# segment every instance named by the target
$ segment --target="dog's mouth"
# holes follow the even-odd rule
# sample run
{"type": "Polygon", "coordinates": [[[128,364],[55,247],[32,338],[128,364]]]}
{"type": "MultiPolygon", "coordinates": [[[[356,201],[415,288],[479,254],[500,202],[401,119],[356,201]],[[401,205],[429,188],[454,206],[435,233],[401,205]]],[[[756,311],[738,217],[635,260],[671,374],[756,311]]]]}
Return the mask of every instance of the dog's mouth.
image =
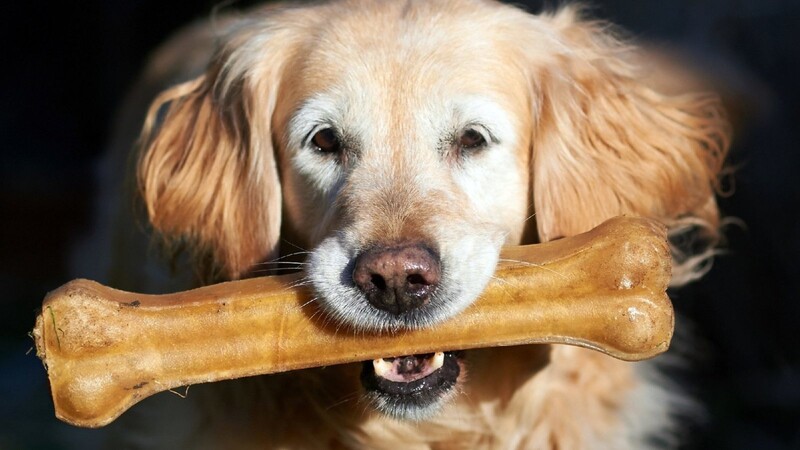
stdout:
{"type": "Polygon", "coordinates": [[[384,358],[364,362],[361,376],[361,380],[369,398],[377,409],[385,414],[398,418],[416,420],[424,419],[435,412],[454,390],[461,372],[461,352],[438,352],[434,353],[384,358]]]}

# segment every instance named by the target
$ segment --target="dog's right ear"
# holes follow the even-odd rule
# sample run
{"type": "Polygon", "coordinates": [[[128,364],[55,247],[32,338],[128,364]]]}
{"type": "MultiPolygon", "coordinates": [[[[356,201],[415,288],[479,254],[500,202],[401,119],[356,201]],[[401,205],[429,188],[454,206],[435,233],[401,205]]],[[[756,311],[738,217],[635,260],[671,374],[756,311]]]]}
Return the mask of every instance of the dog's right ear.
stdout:
{"type": "Polygon", "coordinates": [[[696,229],[697,240],[689,253],[675,247],[674,284],[681,284],[699,277],[708,266],[705,262],[713,253],[712,246],[719,238],[719,215],[714,194],[720,190],[719,178],[730,141],[730,129],[720,103],[714,95],[690,93],[674,96],[657,93],[643,79],[637,55],[615,37],[605,23],[583,20],[580,9],[567,7],[554,14],[543,16],[546,25],[540,28],[539,46],[531,45],[536,71],[533,78],[536,119],[532,149],[532,189],[539,237],[545,241],[586,231],[616,215],[631,214],[654,218],[668,225],[674,237],[689,229],[696,229]]]}
{"type": "Polygon", "coordinates": [[[277,37],[259,35],[259,29],[233,32],[212,58],[205,75],[167,90],[156,98],[149,110],[140,142],[142,146],[137,169],[138,184],[151,224],[168,242],[177,241],[191,248],[208,267],[200,267],[202,276],[209,278],[238,278],[256,263],[276,255],[281,221],[281,192],[270,126],[283,66],[289,51],[277,37]]]}

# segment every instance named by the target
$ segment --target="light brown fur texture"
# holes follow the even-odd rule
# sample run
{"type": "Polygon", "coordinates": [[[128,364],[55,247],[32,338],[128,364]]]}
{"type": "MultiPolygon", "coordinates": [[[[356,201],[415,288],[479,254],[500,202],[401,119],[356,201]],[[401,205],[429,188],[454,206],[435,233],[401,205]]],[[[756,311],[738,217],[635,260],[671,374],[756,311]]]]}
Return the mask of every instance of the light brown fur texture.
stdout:
{"type": "MultiPolygon", "coordinates": [[[[478,292],[488,279],[501,245],[550,240],[586,231],[611,216],[635,214],[658,218],[678,233],[694,226],[711,245],[703,254],[683,254],[676,248],[675,285],[699,277],[716,241],[719,218],[714,196],[728,144],[728,129],[716,98],[706,95],[663,96],[645,84],[633,50],[617,38],[607,24],[582,19],[580,7],[535,16],[504,4],[479,0],[404,1],[344,0],[310,5],[270,7],[219,21],[213,52],[204,74],[164,91],[152,104],[145,124],[137,176],[150,224],[161,236],[188,249],[199,281],[233,279],[260,273],[267,263],[301,248],[311,261],[288,265],[310,271],[309,280],[326,279],[330,266],[373,244],[408,239],[435,242],[452,273],[446,282],[478,292]],[[315,155],[304,138],[320,123],[337,127],[348,149],[335,158],[315,155]],[[464,127],[476,127],[489,137],[487,147],[470,154],[453,144],[464,127]]],[[[385,418],[361,398],[357,366],[331,367],[195,388],[180,407],[200,408],[166,440],[188,439],[188,446],[202,448],[528,448],[533,449],[646,448],[654,437],[669,442],[681,396],[665,388],[651,367],[621,362],[591,351],[562,346],[542,346],[469,351],[457,390],[436,413],[420,421],[385,418]]],[[[334,304],[332,317],[354,327],[383,327],[334,304]]],[[[435,318],[442,321],[468,304],[475,295],[466,295],[435,318]]],[[[321,303],[349,294],[333,286],[318,288],[321,303]]],[[[144,402],[135,423],[143,427],[158,427],[144,402]]],[[[147,430],[131,441],[147,440],[147,430]]]]}

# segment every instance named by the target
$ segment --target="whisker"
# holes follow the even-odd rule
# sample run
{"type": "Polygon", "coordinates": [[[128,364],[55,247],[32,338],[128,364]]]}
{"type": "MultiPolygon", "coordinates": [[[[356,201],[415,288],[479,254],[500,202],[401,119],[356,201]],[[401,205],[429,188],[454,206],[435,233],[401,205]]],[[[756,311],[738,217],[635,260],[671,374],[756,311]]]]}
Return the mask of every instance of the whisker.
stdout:
{"type": "Polygon", "coordinates": [[[376,409],[375,400],[367,396],[361,395],[357,397],[357,401],[356,405],[360,406],[362,415],[367,415],[371,409],[376,409]]]}
{"type": "Polygon", "coordinates": [[[502,286],[500,286],[507,294],[510,292],[509,289],[511,287],[509,282],[499,277],[493,276],[491,276],[491,279],[496,281],[502,286]]]}
{"type": "Polygon", "coordinates": [[[328,411],[334,408],[342,405],[349,402],[356,400],[360,397],[360,391],[354,391],[342,397],[342,399],[326,407],[325,410],[328,411]]]}
{"type": "MultiPolygon", "coordinates": [[[[309,318],[309,321],[314,322],[316,319],[317,321],[317,316],[322,314],[322,310],[321,309],[317,309],[309,318]]],[[[319,324],[324,327],[325,326],[325,322],[324,320],[322,324],[319,324]]]]}
{"type": "Polygon", "coordinates": [[[283,238],[282,242],[289,245],[289,246],[294,247],[294,248],[299,250],[300,252],[298,253],[310,253],[308,250],[297,245],[284,239],[283,238]]]}
{"type": "Polygon", "coordinates": [[[275,260],[277,261],[266,261],[255,264],[256,266],[273,265],[308,265],[309,263],[302,261],[279,261],[275,260]]]}
{"type": "Polygon", "coordinates": [[[288,267],[279,268],[263,269],[252,270],[250,273],[255,274],[267,274],[274,273],[276,274],[281,273],[285,274],[286,273],[291,273],[300,271],[303,268],[288,267]]]}
{"type": "Polygon", "coordinates": [[[312,297],[312,298],[300,305],[300,308],[302,308],[306,307],[311,304],[319,300],[319,297],[317,296],[312,297]]]}
{"type": "Polygon", "coordinates": [[[509,259],[502,259],[502,258],[498,261],[514,263],[520,264],[526,266],[540,268],[546,270],[559,276],[565,279],[568,279],[568,277],[559,272],[556,271],[546,266],[547,265],[538,264],[526,261],[509,259]]]}
{"type": "Polygon", "coordinates": [[[259,264],[255,265],[256,269],[253,270],[253,272],[267,272],[273,270],[301,270],[305,269],[309,265],[306,263],[300,263],[281,262],[277,263],[269,263],[259,264]]]}
{"type": "Polygon", "coordinates": [[[498,277],[493,275],[489,278],[491,279],[498,282],[499,283],[507,285],[509,284],[508,280],[506,280],[501,277],[498,277]]]}
{"type": "Polygon", "coordinates": [[[304,277],[294,282],[289,284],[286,288],[288,289],[286,290],[312,285],[313,281],[306,277],[304,277]]]}
{"type": "Polygon", "coordinates": [[[308,255],[312,253],[311,251],[307,251],[303,250],[304,251],[299,251],[280,256],[280,257],[275,258],[274,261],[279,261],[288,258],[300,255],[308,255]]]}

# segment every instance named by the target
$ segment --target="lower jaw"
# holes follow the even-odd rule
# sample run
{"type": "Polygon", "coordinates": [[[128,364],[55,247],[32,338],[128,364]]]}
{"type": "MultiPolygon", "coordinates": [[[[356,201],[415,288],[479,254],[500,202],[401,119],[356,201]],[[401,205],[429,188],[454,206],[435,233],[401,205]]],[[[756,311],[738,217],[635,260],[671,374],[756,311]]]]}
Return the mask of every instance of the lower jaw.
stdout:
{"type": "Polygon", "coordinates": [[[367,398],[377,410],[387,415],[398,419],[409,420],[422,420],[432,416],[455,394],[462,369],[462,352],[447,352],[442,367],[426,377],[409,383],[398,383],[379,378],[375,375],[371,360],[363,364],[361,375],[361,381],[366,392],[367,398]]]}

